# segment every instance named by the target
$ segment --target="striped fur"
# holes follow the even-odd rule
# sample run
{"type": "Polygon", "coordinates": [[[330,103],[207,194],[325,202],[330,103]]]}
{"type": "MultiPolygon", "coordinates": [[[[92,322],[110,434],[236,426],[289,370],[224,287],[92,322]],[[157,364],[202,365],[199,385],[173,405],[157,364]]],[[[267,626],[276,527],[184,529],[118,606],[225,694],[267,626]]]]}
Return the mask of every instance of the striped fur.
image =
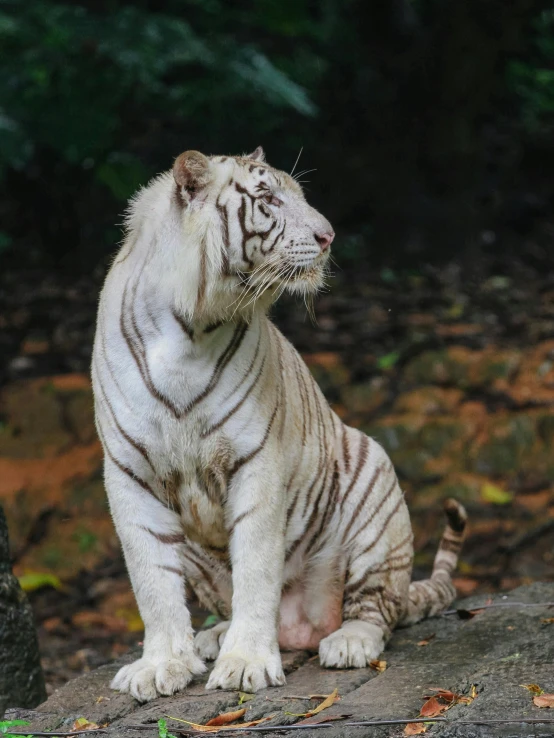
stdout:
{"type": "Polygon", "coordinates": [[[194,151],[179,156],[173,171],[154,180],[130,205],[126,240],[109,273],[100,300],[92,370],[98,431],[105,450],[105,481],[111,509],[146,631],[142,658],[119,671],[112,685],[144,701],[182,688],[205,668],[202,658],[218,658],[207,686],[251,691],[285,682],[278,647],[319,649],[321,664],[331,667],[364,666],[379,655],[394,626],[444,609],[454,596],[451,577],[463,536],[464,511],[455,501],[448,504],[449,522],[429,581],[410,584],[413,550],[408,512],[390,460],[377,442],[343,424],[330,408],[298,354],[266,317],[267,308],[284,289],[308,295],[321,286],[333,232],[330,224],[305,201],[299,185],[291,177],[268,166],[259,150],[250,157],[206,157],[194,151]],[[215,628],[198,634],[195,643],[185,599],[185,581],[204,604],[226,620],[215,628]]]}

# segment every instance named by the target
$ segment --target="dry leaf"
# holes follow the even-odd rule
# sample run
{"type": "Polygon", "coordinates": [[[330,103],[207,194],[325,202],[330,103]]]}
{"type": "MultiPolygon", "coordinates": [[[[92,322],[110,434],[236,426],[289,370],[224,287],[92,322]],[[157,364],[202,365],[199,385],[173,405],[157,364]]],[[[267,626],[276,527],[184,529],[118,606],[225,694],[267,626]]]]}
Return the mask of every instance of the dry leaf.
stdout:
{"type": "Polygon", "coordinates": [[[540,686],[532,683],[533,684],[521,684],[520,686],[526,689],[530,692],[535,695],[542,695],[544,692],[540,686]]]}
{"type": "MultiPolygon", "coordinates": [[[[315,715],[319,713],[323,710],[331,706],[339,700],[338,694],[338,690],[339,689],[335,688],[332,693],[327,696],[318,706],[309,712],[309,716],[315,715]]],[[[305,716],[308,717],[308,715],[305,716]]]]}
{"type": "Polygon", "coordinates": [[[425,733],[427,729],[424,723],[408,723],[404,729],[404,735],[410,736],[425,733]]]}
{"type": "Polygon", "coordinates": [[[375,659],[376,660],[372,660],[369,664],[369,667],[379,672],[383,672],[385,671],[387,666],[387,662],[383,660],[379,660],[375,659]]]}
{"type": "Polygon", "coordinates": [[[244,708],[231,712],[221,714],[209,720],[205,725],[208,726],[216,726],[227,725],[234,722],[243,716],[246,712],[246,708],[244,708]]]}
{"type": "Polygon", "coordinates": [[[340,699],[338,695],[338,689],[335,689],[331,694],[327,695],[311,695],[310,698],[321,697],[325,698],[318,706],[308,712],[299,714],[295,713],[285,712],[285,714],[290,715],[295,717],[299,717],[308,718],[319,713],[323,710],[331,706],[340,699]]]}
{"type": "Polygon", "coordinates": [[[541,619],[541,622],[545,624],[554,624],[554,617],[550,617],[552,618],[545,618],[541,619]]]}
{"type": "Polygon", "coordinates": [[[476,686],[472,685],[470,693],[470,695],[468,696],[459,697],[458,702],[460,703],[470,705],[477,696],[478,695],[476,686]]]}
{"type": "Polygon", "coordinates": [[[534,697],[533,702],[537,707],[542,708],[554,708],[554,694],[542,694],[534,697]]]}
{"type": "MultiPolygon", "coordinates": [[[[219,726],[198,724],[178,718],[167,716],[167,718],[178,722],[184,723],[192,728],[195,732],[211,733],[218,732],[222,728],[219,726]]],[[[257,725],[273,718],[275,716],[271,715],[254,721],[240,723],[236,725],[226,725],[226,730],[237,729],[243,729],[257,725]]]]}
{"type": "Polygon", "coordinates": [[[435,638],[436,633],[432,633],[432,634],[418,642],[416,646],[423,647],[429,645],[430,641],[435,638]]]}
{"type": "Polygon", "coordinates": [[[420,711],[420,717],[435,717],[448,709],[449,705],[445,704],[441,704],[436,697],[432,697],[425,702],[420,711]]]}
{"type": "Polygon", "coordinates": [[[82,717],[75,720],[72,726],[71,731],[86,731],[95,729],[99,729],[99,725],[93,722],[88,721],[86,718],[82,717]]]}
{"type": "Polygon", "coordinates": [[[312,718],[306,718],[294,724],[296,725],[309,724],[313,725],[340,720],[348,719],[352,715],[333,714],[335,715],[320,715],[314,719],[312,718]]]}
{"type": "Polygon", "coordinates": [[[432,691],[436,691],[436,697],[442,699],[448,703],[458,702],[461,698],[461,696],[449,690],[445,690],[440,688],[432,688],[432,691]]]}

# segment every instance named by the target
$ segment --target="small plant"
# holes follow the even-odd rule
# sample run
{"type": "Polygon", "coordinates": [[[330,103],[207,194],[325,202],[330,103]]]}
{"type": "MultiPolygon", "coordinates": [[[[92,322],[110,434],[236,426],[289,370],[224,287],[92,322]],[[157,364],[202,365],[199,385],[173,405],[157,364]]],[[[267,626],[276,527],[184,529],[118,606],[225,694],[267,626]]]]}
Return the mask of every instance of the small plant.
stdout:
{"type": "MultiPolygon", "coordinates": [[[[5,721],[0,721],[0,735],[4,738],[22,738],[18,735],[16,736],[9,730],[18,726],[28,725],[30,723],[28,721],[20,720],[9,720],[5,721]]],[[[33,738],[32,734],[25,737],[28,738],[33,738]]]]}
{"type": "Polygon", "coordinates": [[[158,724],[159,738],[177,738],[168,731],[167,724],[167,720],[163,719],[158,720],[158,724]]]}

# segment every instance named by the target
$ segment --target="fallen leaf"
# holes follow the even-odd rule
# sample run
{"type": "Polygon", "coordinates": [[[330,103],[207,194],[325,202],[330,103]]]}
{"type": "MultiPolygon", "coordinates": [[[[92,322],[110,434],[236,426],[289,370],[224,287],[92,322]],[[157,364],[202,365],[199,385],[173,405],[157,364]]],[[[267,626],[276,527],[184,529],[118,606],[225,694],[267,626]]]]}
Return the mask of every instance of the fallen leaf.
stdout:
{"type": "Polygon", "coordinates": [[[554,624],[554,617],[550,617],[552,618],[545,618],[541,619],[541,622],[545,624],[554,624]]]}
{"type": "Polygon", "coordinates": [[[72,726],[71,731],[85,731],[97,729],[99,728],[99,725],[93,722],[88,721],[86,718],[82,717],[75,720],[72,726]]]}
{"type": "Polygon", "coordinates": [[[497,505],[504,505],[512,502],[514,494],[490,483],[485,483],[481,488],[481,498],[485,501],[497,505]]]}
{"type": "Polygon", "coordinates": [[[533,683],[529,684],[521,684],[520,686],[526,689],[530,692],[535,695],[540,695],[544,694],[544,690],[538,685],[533,683]]]}
{"type": "Polygon", "coordinates": [[[369,664],[369,667],[379,672],[383,672],[385,671],[387,666],[387,662],[383,660],[379,660],[375,659],[376,660],[372,660],[369,664]]]}
{"type": "Polygon", "coordinates": [[[312,717],[304,719],[294,724],[296,725],[309,724],[313,725],[340,720],[348,719],[352,715],[333,714],[335,715],[320,715],[313,719],[312,717]]]}
{"type": "Polygon", "coordinates": [[[311,695],[310,699],[317,697],[324,697],[323,701],[315,708],[305,713],[296,714],[298,713],[285,712],[285,714],[296,717],[310,718],[331,706],[340,699],[338,695],[338,689],[335,689],[330,695],[311,695]]]}
{"type": "Polygon", "coordinates": [[[239,696],[239,700],[238,704],[241,705],[245,702],[249,701],[255,698],[255,694],[247,693],[243,692],[239,692],[238,694],[239,696]]]}
{"type": "Polygon", "coordinates": [[[533,702],[537,707],[542,708],[554,708],[554,694],[542,694],[534,697],[533,702]]]}
{"type": "Polygon", "coordinates": [[[468,705],[472,703],[477,696],[478,695],[477,690],[475,685],[472,685],[471,690],[469,696],[459,696],[457,701],[459,703],[468,705]]]}
{"type": "Polygon", "coordinates": [[[338,690],[339,689],[335,688],[332,693],[327,696],[317,707],[310,711],[310,717],[317,714],[331,706],[339,700],[338,694],[338,690]]]}
{"type": "Polygon", "coordinates": [[[417,643],[417,646],[422,647],[429,645],[430,641],[434,639],[436,634],[432,633],[427,637],[423,639],[417,643]]]}
{"type": "Polygon", "coordinates": [[[221,714],[209,720],[205,725],[208,726],[216,726],[227,725],[234,722],[243,716],[246,712],[246,707],[238,710],[231,712],[221,714]]]}
{"type": "Polygon", "coordinates": [[[424,723],[408,723],[404,729],[404,735],[410,736],[425,733],[427,729],[424,723]]]}
{"type": "Polygon", "coordinates": [[[449,704],[441,704],[437,698],[438,697],[432,697],[427,700],[421,708],[420,713],[419,713],[421,717],[435,717],[445,711],[449,708],[449,704]]]}
{"type": "Polygon", "coordinates": [[[49,573],[34,572],[27,572],[18,578],[19,583],[22,589],[26,592],[31,592],[46,587],[51,587],[61,592],[64,588],[60,579],[56,575],[49,573]]]}
{"type": "MultiPolygon", "coordinates": [[[[167,716],[167,718],[178,722],[184,723],[192,728],[196,732],[213,733],[221,730],[220,726],[197,724],[183,719],[167,716]]],[[[271,715],[266,717],[248,722],[240,723],[236,725],[228,725],[224,728],[227,730],[238,729],[242,729],[254,726],[272,719],[275,716],[271,715]]]]}
{"type": "Polygon", "coordinates": [[[441,688],[432,688],[431,691],[436,691],[436,697],[442,699],[448,703],[452,703],[460,700],[461,696],[449,690],[445,690],[441,688]]]}

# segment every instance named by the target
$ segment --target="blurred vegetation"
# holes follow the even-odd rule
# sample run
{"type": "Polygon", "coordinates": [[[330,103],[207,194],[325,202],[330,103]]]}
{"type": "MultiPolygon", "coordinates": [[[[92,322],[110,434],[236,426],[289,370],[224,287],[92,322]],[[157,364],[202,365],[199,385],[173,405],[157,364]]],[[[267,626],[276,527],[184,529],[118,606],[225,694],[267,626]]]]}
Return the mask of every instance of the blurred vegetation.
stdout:
{"type": "Polygon", "coordinates": [[[553,193],[549,175],[554,160],[554,11],[552,4],[533,0],[468,0],[444,3],[437,0],[235,0],[92,1],[0,0],[0,257],[5,263],[89,269],[113,249],[126,198],[184,149],[195,148],[211,153],[239,153],[263,144],[273,164],[289,170],[303,146],[299,169],[318,169],[307,177],[309,196],[343,232],[344,256],[369,261],[366,243],[370,242],[372,262],[441,254],[450,256],[471,245],[482,228],[528,228],[551,209],[553,193]]]}

